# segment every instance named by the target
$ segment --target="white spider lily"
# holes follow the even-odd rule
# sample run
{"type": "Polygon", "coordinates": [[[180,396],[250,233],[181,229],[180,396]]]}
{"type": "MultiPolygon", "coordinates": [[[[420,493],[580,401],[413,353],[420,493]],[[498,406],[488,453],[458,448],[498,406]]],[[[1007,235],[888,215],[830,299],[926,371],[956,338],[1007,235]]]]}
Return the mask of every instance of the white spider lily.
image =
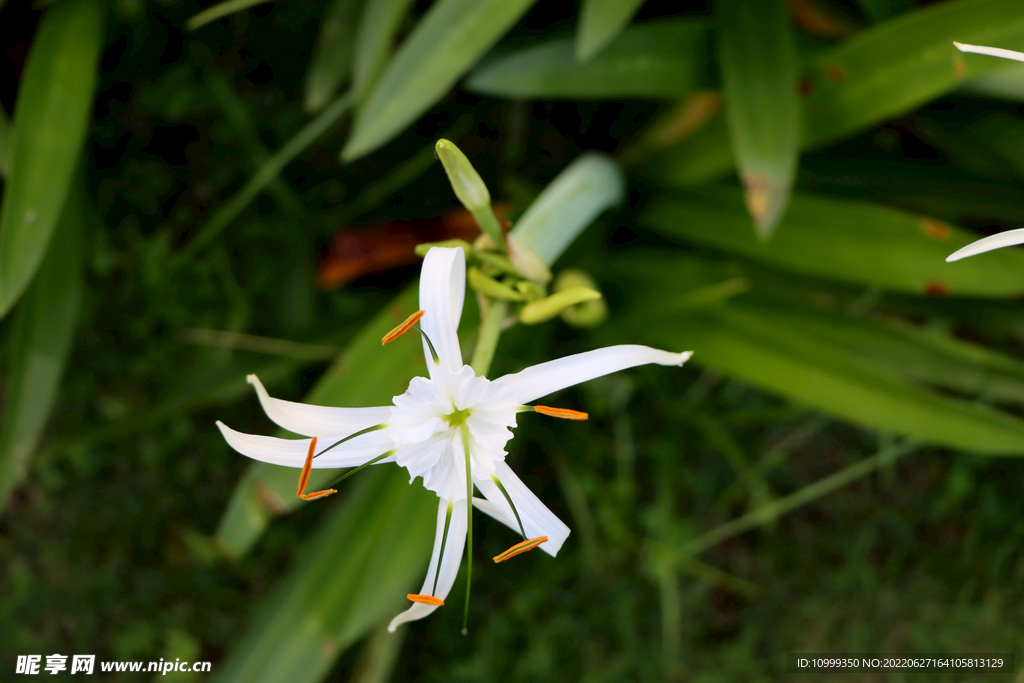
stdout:
{"type": "MultiPolygon", "coordinates": [[[[953,262],[961,259],[997,249],[1024,243],[1024,229],[1015,229],[986,237],[976,241],[958,250],[946,258],[946,262],[953,262]]],[[[979,54],[1024,62],[1024,53],[1007,49],[954,42],[954,46],[962,52],[979,54]]]]}
{"type": "Polygon", "coordinates": [[[472,539],[472,518],[467,504],[470,499],[474,506],[523,535],[525,540],[495,558],[497,562],[538,546],[554,557],[570,531],[526,486],[505,463],[506,448],[519,412],[530,411],[573,419],[586,419],[586,413],[525,404],[567,387],[623,369],[644,364],[683,365],[691,353],[672,353],[643,346],[624,345],[595,350],[540,364],[492,381],[477,375],[463,362],[457,332],[465,294],[465,257],[461,248],[432,248],[425,257],[420,278],[420,311],[384,339],[388,342],[420,321],[429,377],[413,377],[406,392],[394,398],[392,407],[340,408],[308,405],[271,398],[255,376],[248,376],[267,415],[281,427],[313,439],[285,439],[244,434],[217,423],[227,442],[242,455],[273,464],[301,468],[299,495],[308,500],[334,491],[304,494],[309,468],[350,468],[393,461],[409,470],[412,478],[422,477],[424,486],[439,495],[435,541],[427,575],[419,594],[408,596],[415,604],[391,620],[389,631],[404,622],[424,617],[443,604],[455,581],[467,536],[472,539]],[[317,441],[334,444],[314,456],[317,441]],[[484,498],[473,497],[474,486],[484,498]]]}

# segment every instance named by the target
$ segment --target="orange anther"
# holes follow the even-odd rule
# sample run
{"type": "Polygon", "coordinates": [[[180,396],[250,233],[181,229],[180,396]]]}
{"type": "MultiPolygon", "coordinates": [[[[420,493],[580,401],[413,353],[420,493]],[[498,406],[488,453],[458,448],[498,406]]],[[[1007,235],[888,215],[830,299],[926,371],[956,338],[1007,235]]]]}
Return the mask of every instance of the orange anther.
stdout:
{"type": "Polygon", "coordinates": [[[300,499],[308,501],[322,498],[337,492],[335,489],[330,489],[309,493],[304,492],[310,476],[312,462],[317,442],[317,437],[313,437],[310,444],[306,460],[301,472],[298,487],[297,495],[300,499]]]}
{"type": "Polygon", "coordinates": [[[382,346],[394,340],[412,328],[424,315],[426,311],[420,310],[410,316],[403,322],[385,335],[382,339],[382,346]]]}
{"type": "Polygon", "coordinates": [[[444,606],[444,601],[436,597],[428,595],[412,594],[407,594],[407,598],[411,601],[432,606],[444,606]]]}
{"type": "Polygon", "coordinates": [[[588,420],[589,416],[588,413],[584,412],[567,409],[542,406],[532,406],[535,412],[545,415],[564,419],[575,420],[588,420]]]}
{"type": "Polygon", "coordinates": [[[549,540],[547,536],[539,537],[525,540],[513,546],[507,550],[493,558],[495,563],[501,562],[533,549],[549,540]]]}

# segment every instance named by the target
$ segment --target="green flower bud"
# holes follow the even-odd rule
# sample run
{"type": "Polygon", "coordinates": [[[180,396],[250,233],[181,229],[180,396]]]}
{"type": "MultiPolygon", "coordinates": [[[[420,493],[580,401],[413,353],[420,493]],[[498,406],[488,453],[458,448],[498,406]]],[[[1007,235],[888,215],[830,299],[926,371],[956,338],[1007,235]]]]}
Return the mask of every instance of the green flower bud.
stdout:
{"type": "MultiPolygon", "coordinates": [[[[595,327],[606,319],[608,312],[607,303],[603,300],[594,298],[566,308],[561,311],[561,316],[566,323],[573,327],[586,328],[595,327]]],[[[560,273],[554,284],[554,290],[558,292],[584,288],[596,290],[597,286],[593,279],[583,271],[571,269],[560,273]]]]}
{"type": "Polygon", "coordinates": [[[468,269],[467,276],[468,282],[471,287],[482,294],[491,298],[514,301],[525,301],[525,296],[511,287],[500,282],[484,274],[478,268],[472,267],[468,269]]]}
{"type": "Polygon", "coordinates": [[[602,298],[600,292],[584,287],[574,287],[556,293],[548,297],[526,304],[520,312],[520,321],[525,324],[535,324],[547,321],[558,315],[567,308],[584,302],[602,298]]]}
{"type": "Polygon", "coordinates": [[[448,248],[462,247],[468,258],[472,251],[472,246],[467,241],[459,239],[451,239],[442,241],[425,243],[418,244],[415,248],[415,252],[417,256],[424,257],[429,250],[434,247],[450,247],[448,248]]]}
{"type": "Polygon", "coordinates": [[[467,158],[456,145],[445,139],[439,139],[435,146],[436,152],[443,165],[453,190],[464,207],[473,212],[486,208],[490,209],[490,196],[486,186],[467,158]]]}

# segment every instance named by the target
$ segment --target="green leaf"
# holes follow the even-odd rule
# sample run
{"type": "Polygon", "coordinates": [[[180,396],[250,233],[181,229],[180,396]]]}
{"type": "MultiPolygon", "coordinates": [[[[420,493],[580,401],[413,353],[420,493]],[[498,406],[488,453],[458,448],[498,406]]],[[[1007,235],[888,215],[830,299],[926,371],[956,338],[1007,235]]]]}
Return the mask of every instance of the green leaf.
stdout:
{"type": "Polygon", "coordinates": [[[602,154],[588,153],[578,158],[563,170],[539,195],[515,225],[510,234],[533,249],[548,265],[552,264],[574,239],[604,211],[622,201],[625,195],[625,181],[621,170],[614,160],[602,154]]]}
{"type": "Polygon", "coordinates": [[[206,24],[232,14],[269,1],[270,0],[228,0],[214,5],[196,14],[187,20],[184,27],[191,32],[206,24]]]}
{"type": "MultiPolygon", "coordinates": [[[[407,473],[391,464],[362,473],[350,486],[344,502],[330,511],[320,529],[297,552],[298,563],[279,584],[215,673],[215,683],[314,683],[326,677],[337,657],[379,621],[401,612],[408,588],[423,577],[433,539],[438,497],[419,486],[409,486],[407,473]]],[[[419,343],[408,343],[421,352],[419,343]]]]}
{"type": "MultiPolygon", "coordinates": [[[[833,48],[811,57],[804,70],[801,149],[814,149],[906,112],[960,86],[965,80],[1007,68],[1007,61],[959,53],[951,42],[956,41],[995,46],[1024,50],[1024,17],[1016,0],[966,0],[937,4],[907,13],[857,34],[833,48]]],[[[699,182],[728,172],[733,164],[724,127],[707,127],[668,152],[655,165],[654,173],[679,182],[699,182]],[[695,158],[697,153],[711,153],[717,163],[695,158]]]]}
{"type": "Polygon", "coordinates": [[[800,107],[797,91],[797,61],[789,16],[784,0],[762,0],[758,2],[743,0],[717,0],[716,10],[719,63],[726,104],[726,119],[744,187],[747,207],[755,223],[758,236],[765,240],[769,238],[782,215],[788,201],[796,171],[800,130],[800,107]]]}
{"type": "Polygon", "coordinates": [[[945,264],[945,256],[974,240],[971,234],[938,221],[863,202],[794,194],[778,235],[769,244],[761,243],[749,230],[740,191],[709,188],[703,191],[659,198],[638,217],[641,224],[669,235],[795,272],[855,284],[915,294],[948,294],[956,296],[1001,297],[1024,295],[1024,255],[1016,250],[999,250],[988,255],[993,260],[945,264]]]}
{"type": "Polygon", "coordinates": [[[0,179],[6,180],[10,177],[12,161],[13,143],[14,130],[9,119],[3,109],[3,107],[0,107],[0,179]]]}
{"type": "Polygon", "coordinates": [[[36,275],[13,315],[8,361],[10,376],[0,424],[0,511],[4,508],[11,493],[25,477],[29,461],[52,411],[71,346],[81,301],[82,220],[83,204],[76,191],[72,189],[72,194],[67,200],[50,245],[36,275]]]}
{"type": "Polygon", "coordinates": [[[678,99],[692,93],[707,82],[708,55],[710,35],[708,22],[700,19],[673,19],[632,26],[625,30],[599,55],[584,65],[576,60],[572,38],[556,39],[523,49],[484,65],[472,74],[465,85],[469,90],[509,99],[612,98],[678,99]]]}
{"type": "Polygon", "coordinates": [[[360,99],[377,80],[386,64],[402,19],[406,14],[413,0],[375,0],[365,3],[356,32],[353,62],[353,88],[360,99]]]}
{"type": "Polygon", "coordinates": [[[440,99],[473,64],[486,51],[522,16],[535,0],[437,0],[401,47],[359,111],[351,136],[342,153],[343,160],[349,161],[370,153],[387,142],[440,99]]]}
{"type": "Polygon", "coordinates": [[[355,27],[357,19],[358,7],[357,0],[334,0],[329,6],[322,20],[314,54],[306,75],[304,108],[309,112],[316,112],[323,108],[334,96],[336,92],[349,76],[352,66],[355,27]]]}
{"type": "Polygon", "coordinates": [[[653,345],[674,350],[694,349],[693,363],[711,367],[808,406],[871,429],[908,436],[922,442],[995,455],[1024,455],[1024,421],[975,402],[954,399],[931,393],[886,370],[849,354],[841,347],[801,323],[801,316],[784,315],[786,308],[747,300],[734,300],[697,315],[677,315],[667,306],[636,307],[624,318],[601,329],[618,336],[625,330],[653,345]],[[660,324],[648,324],[656,317],[660,324]]]}
{"type": "Polygon", "coordinates": [[[105,5],[99,0],[67,0],[48,8],[33,43],[20,84],[15,109],[12,172],[5,188],[0,216],[0,319],[4,316],[24,292],[44,255],[69,191],[71,180],[87,131],[96,83],[97,64],[102,46],[105,5]]]}
{"type": "Polygon", "coordinates": [[[886,20],[896,15],[913,9],[916,4],[914,0],[857,0],[864,12],[864,14],[874,22],[886,20]]]}
{"type": "Polygon", "coordinates": [[[578,60],[584,62],[589,60],[597,54],[615,38],[626,26],[644,0],[584,0],[575,41],[575,53],[578,60]]]}

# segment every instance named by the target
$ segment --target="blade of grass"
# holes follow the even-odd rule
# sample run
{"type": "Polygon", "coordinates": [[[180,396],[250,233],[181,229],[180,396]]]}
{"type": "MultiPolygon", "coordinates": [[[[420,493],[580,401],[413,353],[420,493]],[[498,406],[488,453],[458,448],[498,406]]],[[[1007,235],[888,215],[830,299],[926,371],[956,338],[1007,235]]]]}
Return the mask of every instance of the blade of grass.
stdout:
{"type": "Polygon", "coordinates": [[[224,2],[218,3],[194,15],[187,20],[185,24],[186,30],[191,31],[196,30],[204,25],[229,15],[269,1],[270,0],[227,0],[224,2]]]}
{"type": "Polygon", "coordinates": [[[97,66],[102,45],[105,5],[99,0],[68,0],[47,8],[32,45],[20,83],[15,107],[13,156],[9,179],[5,186],[0,214],[0,319],[8,312],[28,286],[45,253],[61,213],[88,127],[97,78],[97,66]]]}
{"type": "Polygon", "coordinates": [[[609,44],[626,26],[644,0],[584,0],[580,15],[575,41],[575,55],[580,62],[587,62],[609,44]]]}
{"type": "Polygon", "coordinates": [[[350,108],[354,100],[350,93],[340,97],[303,128],[277,152],[270,157],[241,189],[216,211],[199,230],[197,235],[191,240],[170,260],[168,269],[172,271],[187,263],[205,246],[217,237],[248,205],[256,196],[278,177],[279,173],[292,161],[331,128],[350,108]]]}
{"type": "Polygon", "coordinates": [[[352,133],[342,153],[342,160],[350,161],[370,153],[390,140],[442,97],[454,84],[529,8],[535,0],[439,0],[434,3],[392,60],[358,112],[352,133]]]}
{"type": "MultiPolygon", "coordinates": [[[[313,57],[306,73],[304,109],[308,112],[313,113],[318,111],[326,105],[349,76],[352,69],[354,38],[357,15],[360,9],[357,0],[334,0],[327,9],[322,20],[313,57]]],[[[374,2],[367,2],[366,6],[372,6],[374,2]]]]}
{"type": "Polygon", "coordinates": [[[401,22],[405,16],[413,0],[374,0],[365,4],[356,32],[353,60],[353,88],[360,100],[376,82],[385,67],[401,22]]]}
{"type": "Polygon", "coordinates": [[[718,0],[715,5],[719,63],[726,105],[726,119],[744,187],[747,207],[755,223],[757,234],[763,241],[770,238],[787,204],[795,176],[800,134],[800,105],[797,92],[798,65],[789,17],[784,0],[764,0],[754,3],[743,0],[718,0]]]}
{"type": "Polygon", "coordinates": [[[0,421],[0,512],[4,509],[11,493],[26,475],[28,464],[54,406],[66,362],[70,352],[81,302],[82,213],[85,209],[77,190],[73,190],[66,202],[49,248],[34,279],[13,315],[9,354],[10,379],[0,421]]]}
{"type": "Polygon", "coordinates": [[[680,99],[708,85],[707,73],[710,62],[710,24],[703,19],[671,19],[632,26],[621,34],[596,57],[583,65],[576,59],[572,38],[550,40],[518,51],[485,64],[471,74],[466,83],[467,89],[493,96],[515,99],[540,99],[613,98],[680,99]]]}
{"type": "Polygon", "coordinates": [[[9,180],[12,166],[14,129],[5,111],[0,106],[0,179],[9,180]]]}

